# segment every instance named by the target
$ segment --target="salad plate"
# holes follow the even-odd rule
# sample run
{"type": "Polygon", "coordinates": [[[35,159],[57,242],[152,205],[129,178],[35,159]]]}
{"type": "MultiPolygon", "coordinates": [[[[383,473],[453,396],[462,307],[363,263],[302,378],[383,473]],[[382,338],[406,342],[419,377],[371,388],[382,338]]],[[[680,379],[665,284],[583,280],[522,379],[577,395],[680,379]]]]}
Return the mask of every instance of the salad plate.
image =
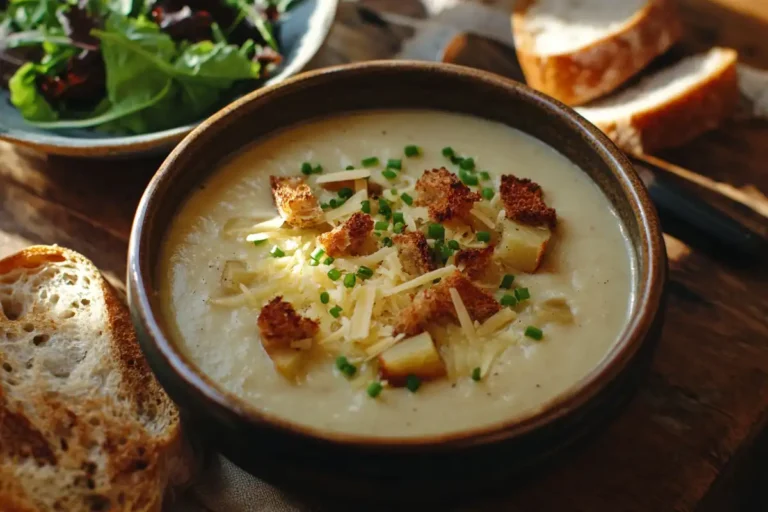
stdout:
{"type": "MultiPolygon", "coordinates": [[[[177,103],[153,116],[144,116],[144,120],[135,120],[139,116],[122,115],[123,104],[104,105],[119,91],[115,69],[119,67],[130,71],[130,50],[127,57],[118,54],[112,72],[107,62],[106,98],[94,108],[95,114],[72,119],[66,114],[54,113],[55,119],[29,120],[29,109],[24,116],[12,100],[7,79],[14,76],[7,71],[8,59],[0,63],[4,83],[0,90],[0,139],[50,154],[94,158],[126,158],[166,153],[206,117],[240,95],[257,88],[278,83],[302,70],[317,52],[328,35],[338,7],[338,0],[301,0],[292,2],[264,2],[263,5],[292,5],[274,23],[270,32],[280,56],[272,62],[260,61],[258,55],[249,54],[249,61],[254,62],[253,80],[227,80],[232,68],[216,67],[216,61],[225,51],[203,55],[195,63],[194,49],[217,46],[218,41],[180,41],[174,33],[173,40],[180,55],[169,61],[169,68],[178,68],[183,58],[190,63],[178,82],[169,78],[159,93],[148,92],[144,97],[128,98],[125,103],[130,112],[153,101],[170,90],[177,95],[177,103]],[[232,84],[230,88],[216,90],[220,100],[207,104],[204,99],[198,113],[196,109],[194,92],[210,83],[232,84]],[[102,125],[94,124],[99,118],[107,120],[102,125]],[[190,76],[200,70],[204,77],[190,76]],[[170,118],[183,120],[174,125],[170,118]],[[206,71],[206,59],[210,66],[206,71]]],[[[146,19],[152,37],[171,39],[157,12],[158,6],[181,8],[167,17],[195,14],[187,5],[218,3],[226,5],[247,4],[257,6],[259,2],[225,0],[201,1],[168,0],[151,2],[147,0],[149,14],[140,15],[142,24],[146,19]]],[[[135,26],[113,37],[108,29],[113,19],[125,21],[129,16],[110,12],[108,20],[91,33],[97,33],[99,50],[109,51],[103,41],[122,43],[118,38],[144,41],[135,33],[140,31],[135,26]]],[[[127,77],[125,90],[133,91],[152,82],[151,69],[138,67],[135,77],[127,77]]],[[[10,21],[0,13],[0,57],[14,36],[9,29],[10,21]]],[[[147,60],[162,54],[162,48],[146,47],[147,60]]],[[[228,43],[221,35],[221,29],[214,24],[213,40],[220,39],[222,48],[228,43]]],[[[245,53],[249,40],[241,44],[232,45],[233,52],[245,53]]],[[[42,89],[40,77],[33,77],[33,91],[42,89]]],[[[141,2],[102,2],[106,4],[128,5],[141,2]]],[[[87,3],[83,1],[71,3],[75,8],[87,3]]],[[[44,44],[49,45],[58,41],[54,36],[44,44]]],[[[69,65],[60,75],[72,69],[69,65]]],[[[32,108],[33,117],[38,106],[32,108]]]]}

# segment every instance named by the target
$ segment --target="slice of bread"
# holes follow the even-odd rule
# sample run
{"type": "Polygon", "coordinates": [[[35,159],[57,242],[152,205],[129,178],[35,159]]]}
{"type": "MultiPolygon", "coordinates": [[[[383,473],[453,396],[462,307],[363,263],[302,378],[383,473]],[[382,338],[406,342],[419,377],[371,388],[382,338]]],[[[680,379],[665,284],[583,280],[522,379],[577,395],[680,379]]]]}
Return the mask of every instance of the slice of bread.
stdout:
{"type": "Polygon", "coordinates": [[[636,84],[608,97],[576,109],[582,115],[605,132],[620,148],[632,153],[650,153],[659,149],[682,145],[704,132],[716,127],[735,110],[740,98],[737,70],[737,53],[732,49],[714,48],[706,53],[686,58],[641,80],[636,84]]]}
{"type": "Polygon", "coordinates": [[[75,252],[57,247],[33,246],[0,261],[0,511],[160,511],[166,486],[182,484],[190,477],[191,457],[182,435],[178,412],[151,373],[139,348],[126,308],[92,263],[75,252]]]}
{"type": "Polygon", "coordinates": [[[682,29],[671,0],[520,0],[512,14],[512,25],[517,55],[528,85],[569,105],[580,105],[613,91],[673,45],[681,36],[682,29]]]}

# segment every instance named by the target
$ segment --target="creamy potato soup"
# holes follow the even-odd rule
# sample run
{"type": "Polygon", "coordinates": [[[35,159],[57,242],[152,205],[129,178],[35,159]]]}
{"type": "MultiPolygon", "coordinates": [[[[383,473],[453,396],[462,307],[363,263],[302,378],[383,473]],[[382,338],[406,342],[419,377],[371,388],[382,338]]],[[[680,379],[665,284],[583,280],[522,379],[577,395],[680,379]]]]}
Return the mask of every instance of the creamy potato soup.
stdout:
{"type": "Polygon", "coordinates": [[[302,425],[339,433],[393,437],[448,433],[486,426],[527,414],[571,388],[605,357],[628,319],[632,290],[633,259],[621,223],[606,199],[589,177],[552,148],[508,126],[468,116],[436,111],[372,111],[308,122],[260,140],[225,162],[185,203],[169,228],[160,269],[160,296],[172,337],[184,352],[216,382],[264,412],[302,425]]]}

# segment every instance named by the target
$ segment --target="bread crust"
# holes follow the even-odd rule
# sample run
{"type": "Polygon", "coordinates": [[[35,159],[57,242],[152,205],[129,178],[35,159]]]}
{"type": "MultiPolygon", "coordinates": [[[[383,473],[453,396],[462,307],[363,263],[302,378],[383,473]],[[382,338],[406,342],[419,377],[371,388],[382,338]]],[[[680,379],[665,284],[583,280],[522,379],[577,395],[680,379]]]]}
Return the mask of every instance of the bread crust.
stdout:
{"type": "Polygon", "coordinates": [[[319,243],[322,245],[328,255],[333,257],[337,257],[362,254],[370,248],[371,236],[374,226],[374,222],[370,215],[360,212],[356,212],[346,221],[328,232],[321,234],[318,238],[319,243]]]}
{"type": "Polygon", "coordinates": [[[280,215],[290,225],[301,228],[315,226],[324,222],[324,216],[319,202],[308,185],[302,177],[286,177],[270,176],[270,185],[274,201],[280,215]]]}
{"type": "Polygon", "coordinates": [[[443,167],[439,169],[426,170],[417,182],[415,188],[419,195],[416,205],[427,206],[430,218],[436,222],[446,222],[456,218],[466,219],[475,202],[479,201],[482,197],[477,193],[471,191],[465,184],[461,182],[455,174],[443,167]]]}
{"type": "Polygon", "coordinates": [[[500,195],[505,208],[505,214],[508,219],[527,225],[538,227],[544,226],[554,229],[557,221],[555,209],[548,207],[543,200],[541,186],[527,178],[518,178],[513,175],[501,175],[500,195]]]}
{"type": "Polygon", "coordinates": [[[314,337],[318,333],[319,323],[315,320],[304,317],[296,312],[292,304],[283,300],[282,296],[277,296],[262,308],[257,321],[263,346],[267,352],[275,349],[290,348],[290,342],[314,337]]]}
{"type": "Polygon", "coordinates": [[[611,92],[643,69],[656,57],[662,54],[682,37],[682,27],[672,0],[649,0],[646,6],[632,17],[624,27],[584,47],[563,53],[542,55],[536,52],[533,35],[526,29],[526,16],[528,9],[538,0],[520,0],[511,17],[517,55],[528,85],[571,106],[580,105],[611,92]]]}
{"type": "Polygon", "coordinates": [[[653,108],[636,113],[627,119],[596,123],[621,149],[634,154],[652,153],[661,149],[679,146],[718,126],[733,113],[739,102],[740,94],[738,82],[737,65],[738,55],[733,49],[722,49],[728,53],[719,70],[706,81],[684,94],[670,99],[653,108]]]}
{"type": "Polygon", "coordinates": [[[406,233],[394,236],[393,241],[397,247],[399,259],[404,270],[410,275],[415,276],[421,275],[430,271],[434,270],[435,266],[430,249],[425,236],[421,231],[412,231],[406,233]]]}

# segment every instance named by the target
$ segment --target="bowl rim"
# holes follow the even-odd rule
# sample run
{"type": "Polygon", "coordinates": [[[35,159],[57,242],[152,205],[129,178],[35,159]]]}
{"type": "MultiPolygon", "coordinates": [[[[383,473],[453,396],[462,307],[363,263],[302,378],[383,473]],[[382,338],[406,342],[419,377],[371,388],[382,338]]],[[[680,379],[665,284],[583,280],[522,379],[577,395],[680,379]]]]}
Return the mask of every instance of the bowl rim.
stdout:
{"type": "Polygon", "coordinates": [[[199,125],[168,156],[146,188],[136,212],[129,242],[127,283],[130,305],[134,319],[149,338],[141,343],[149,343],[186,389],[205,401],[209,407],[225,416],[232,415],[254,427],[269,427],[307,439],[348,446],[400,449],[474,446],[517,437],[552,423],[585,405],[627,368],[646,341],[662,304],[664,284],[666,280],[666,252],[657,215],[645,188],[627,157],[597,128],[567,106],[518,82],[485,71],[444,63],[401,60],[380,60],[341,65],[303,73],[279,84],[257,90],[235,101],[199,125]],[[163,198],[157,194],[162,182],[168,180],[177,159],[208,130],[228,123],[238,108],[281,90],[316,81],[341,80],[348,74],[374,72],[396,68],[401,72],[430,72],[438,75],[468,78],[510,91],[539,106],[581,133],[611,169],[623,192],[622,198],[630,202],[640,233],[640,250],[636,251],[638,284],[633,291],[635,314],[630,317],[614,344],[598,365],[568,389],[537,407],[509,419],[455,432],[422,435],[406,437],[351,434],[308,426],[262,411],[217,384],[180,352],[163,332],[150,302],[154,269],[146,257],[150,230],[146,229],[150,204],[163,198]]]}

